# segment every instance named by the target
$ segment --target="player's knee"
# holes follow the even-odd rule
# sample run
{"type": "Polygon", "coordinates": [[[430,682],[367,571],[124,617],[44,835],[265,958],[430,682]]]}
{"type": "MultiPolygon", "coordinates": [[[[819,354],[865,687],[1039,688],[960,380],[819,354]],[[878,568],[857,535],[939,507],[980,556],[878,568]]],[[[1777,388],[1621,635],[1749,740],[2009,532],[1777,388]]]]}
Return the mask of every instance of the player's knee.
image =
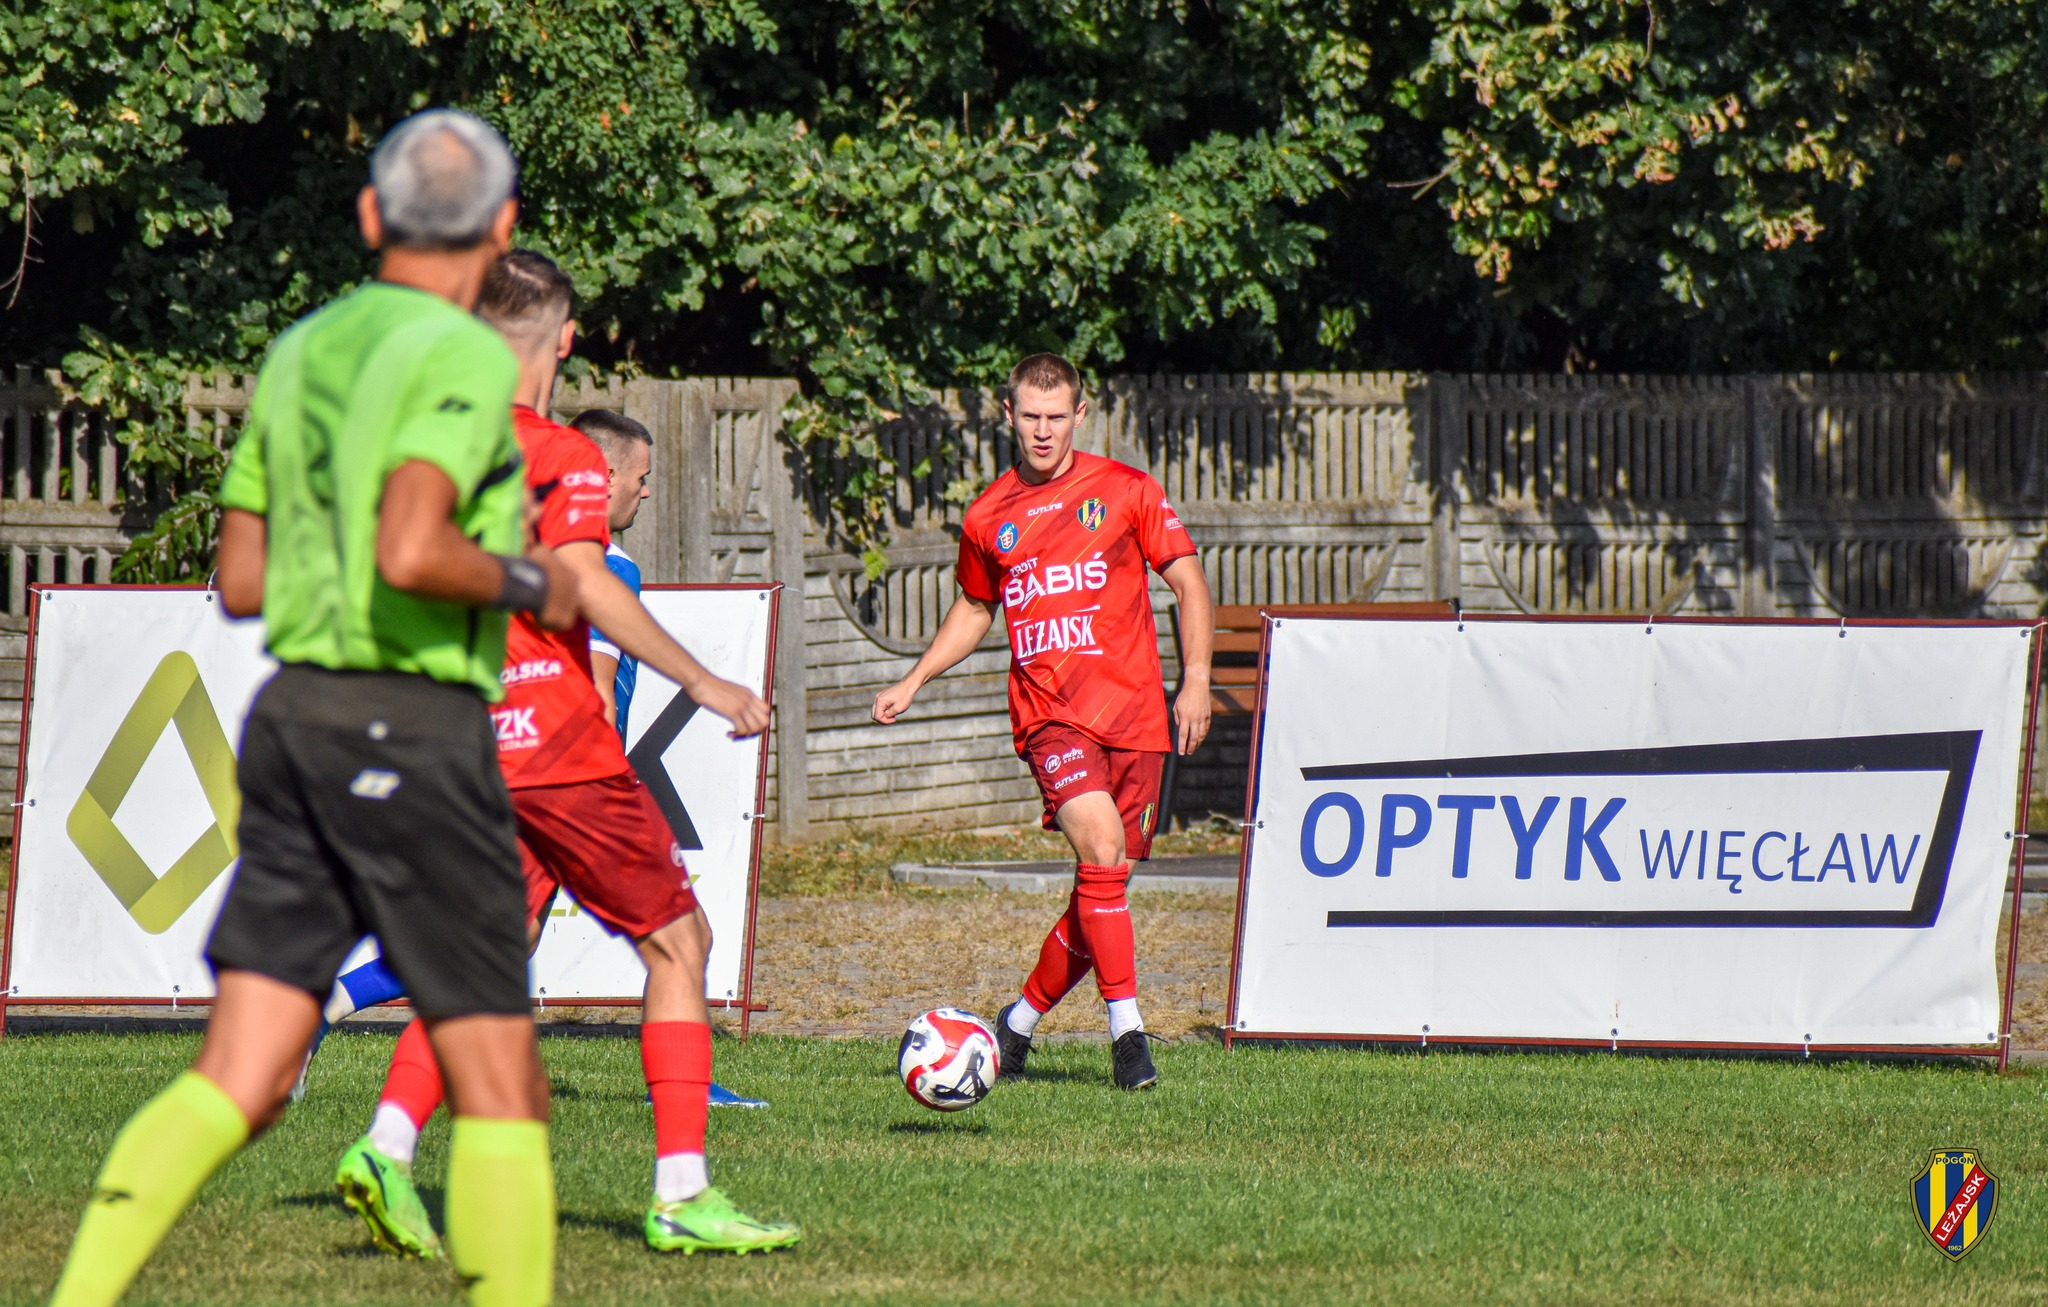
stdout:
{"type": "Polygon", "coordinates": [[[709,930],[698,926],[694,918],[683,918],[639,941],[638,949],[653,978],[665,981],[669,972],[695,976],[700,982],[709,948],[709,930]]]}

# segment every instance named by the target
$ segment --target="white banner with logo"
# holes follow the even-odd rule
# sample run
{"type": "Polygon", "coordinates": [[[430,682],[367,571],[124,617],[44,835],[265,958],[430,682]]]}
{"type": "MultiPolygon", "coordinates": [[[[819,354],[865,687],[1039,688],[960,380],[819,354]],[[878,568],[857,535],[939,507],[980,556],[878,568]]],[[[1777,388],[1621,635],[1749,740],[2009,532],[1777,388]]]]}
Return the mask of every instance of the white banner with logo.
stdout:
{"type": "Polygon", "coordinates": [[[1441,1039],[1897,1047],[1995,1045],[2001,1018],[1994,938],[2008,872],[2033,650],[2030,628],[2015,625],[1885,626],[1673,622],[1395,621],[1285,618],[1272,622],[1236,970],[1235,1032],[1441,1039]]]}
{"type": "MultiPolygon", "coordinates": [[[[200,953],[235,866],[232,832],[239,804],[233,756],[249,706],[273,665],[263,652],[260,623],[224,621],[211,595],[193,588],[53,587],[37,589],[5,980],[7,1001],[204,999],[213,983],[200,953]]],[[[715,935],[707,987],[714,1003],[743,995],[764,743],[727,739],[723,722],[678,696],[676,685],[643,667],[629,723],[638,761],[660,767],[651,784],[672,822],[715,935]]],[[[649,611],[713,672],[766,693],[775,593],[767,587],[650,589],[649,611]]],[[[645,978],[636,954],[564,897],[557,900],[532,965],[534,993],[543,1000],[638,999],[645,978]]]]}

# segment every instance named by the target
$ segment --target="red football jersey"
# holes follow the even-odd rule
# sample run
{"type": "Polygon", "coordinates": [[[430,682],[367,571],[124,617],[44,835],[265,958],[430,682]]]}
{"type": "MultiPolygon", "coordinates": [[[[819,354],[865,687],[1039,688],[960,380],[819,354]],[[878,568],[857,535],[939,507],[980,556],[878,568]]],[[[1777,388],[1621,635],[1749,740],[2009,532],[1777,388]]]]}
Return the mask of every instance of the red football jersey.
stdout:
{"type": "Polygon", "coordinates": [[[1045,722],[1063,722],[1109,748],[1165,752],[1172,746],[1145,568],[1159,570],[1196,550],[1158,482],[1136,468],[1078,451],[1065,473],[1036,486],[1006,472],[970,506],[965,518],[956,578],[965,594],[1003,607],[1012,653],[1009,698],[1016,745],[1021,755],[1029,732],[1045,722]]]}
{"type": "MultiPolygon", "coordinates": [[[[502,771],[510,788],[571,784],[608,777],[630,769],[617,732],[606,723],[589,662],[589,627],[583,620],[565,632],[545,632],[526,613],[518,613],[508,627],[506,662],[500,676],[507,695],[492,711],[502,771]]],[[[541,543],[553,548],[584,540],[603,548],[609,543],[607,465],[599,446],[581,433],[548,420],[528,407],[514,408],[514,424],[530,488],[541,510],[537,531],[541,543]]]]}

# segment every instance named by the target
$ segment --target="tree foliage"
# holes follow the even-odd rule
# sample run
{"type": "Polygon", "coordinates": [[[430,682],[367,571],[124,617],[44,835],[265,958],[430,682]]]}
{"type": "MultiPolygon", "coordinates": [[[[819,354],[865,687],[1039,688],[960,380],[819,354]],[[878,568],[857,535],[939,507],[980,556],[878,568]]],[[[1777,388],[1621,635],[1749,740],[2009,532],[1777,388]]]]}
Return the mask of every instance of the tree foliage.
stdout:
{"type": "MultiPolygon", "coordinates": [[[[2044,38],[2039,6],[2003,0],[1657,5],[1641,0],[751,0],[336,0],[333,4],[20,0],[0,14],[0,203],[23,257],[0,330],[11,362],[61,362],[88,398],[114,407],[135,455],[173,494],[202,487],[220,456],[178,421],[178,378],[191,369],[251,368],[284,325],[368,273],[347,204],[379,134],[419,106],[459,104],[499,124],[522,157],[523,240],[556,256],[577,280],[592,365],[635,372],[787,370],[805,383],[788,428],[821,456],[848,540],[873,546],[892,476],[876,427],[956,384],[991,384],[1023,350],[1060,348],[1097,373],[1114,368],[1619,367],[1668,369],[2039,366],[2044,346],[2044,38]]],[[[147,575],[190,569],[208,525],[203,498],[188,496],[130,558],[147,575]]]]}

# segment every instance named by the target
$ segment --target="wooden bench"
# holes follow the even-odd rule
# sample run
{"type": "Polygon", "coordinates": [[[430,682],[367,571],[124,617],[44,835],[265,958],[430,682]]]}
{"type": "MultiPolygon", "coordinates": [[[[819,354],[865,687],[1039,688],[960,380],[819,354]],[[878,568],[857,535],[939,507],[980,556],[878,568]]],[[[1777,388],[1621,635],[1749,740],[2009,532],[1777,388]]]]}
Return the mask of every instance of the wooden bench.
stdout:
{"type": "MultiPolygon", "coordinates": [[[[1248,715],[1256,710],[1260,689],[1259,657],[1265,617],[1454,617],[1458,607],[1451,601],[1435,601],[1323,604],[1217,605],[1214,610],[1215,631],[1212,654],[1211,703],[1213,716],[1248,715]]],[[[1159,823],[1163,830],[1171,812],[1179,760],[1178,752],[1169,752],[1162,778],[1159,823]]],[[[1176,650],[1181,648],[1181,616],[1177,604],[1169,612],[1176,650]]],[[[1169,725],[1172,730],[1171,704],[1181,687],[1177,684],[1169,699],[1169,725]]]]}

